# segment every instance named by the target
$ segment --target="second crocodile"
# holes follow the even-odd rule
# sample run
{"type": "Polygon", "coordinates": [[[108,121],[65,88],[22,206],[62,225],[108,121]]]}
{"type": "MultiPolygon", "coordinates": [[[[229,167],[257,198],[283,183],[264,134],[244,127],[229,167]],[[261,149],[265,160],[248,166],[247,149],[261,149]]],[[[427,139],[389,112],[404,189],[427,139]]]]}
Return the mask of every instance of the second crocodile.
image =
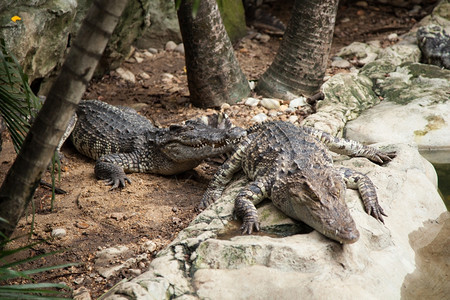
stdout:
{"type": "Polygon", "coordinates": [[[177,174],[196,167],[203,159],[213,157],[233,150],[234,144],[246,135],[246,131],[238,127],[232,127],[230,120],[222,115],[214,115],[187,121],[183,124],[177,125],[172,125],[167,128],[157,128],[147,119],[130,108],[113,106],[103,102],[94,100],[87,100],[80,103],[76,113],[76,117],[72,122],[72,126],[71,139],[76,149],[81,153],[96,160],[95,171],[97,178],[105,180],[113,189],[131,182],[125,173],[138,172],[153,173],[165,175],[177,174]]]}
{"type": "Polygon", "coordinates": [[[238,145],[233,155],[219,169],[204,195],[200,206],[202,210],[221,196],[224,189],[235,173],[242,169],[250,181],[238,194],[235,200],[235,214],[243,220],[242,231],[249,234],[260,229],[255,205],[269,197],[276,207],[290,217],[302,221],[326,236],[342,243],[352,243],[358,240],[360,235],[345,203],[345,186],[359,189],[366,212],[382,222],[385,214],[378,202],[375,187],[369,178],[363,174],[344,167],[335,168],[330,154],[326,146],[334,152],[351,156],[362,156],[380,164],[388,162],[395,157],[395,152],[385,153],[374,148],[366,146],[354,141],[336,138],[324,132],[308,127],[297,127],[291,123],[279,121],[262,123],[249,129],[247,137],[238,145]]]}

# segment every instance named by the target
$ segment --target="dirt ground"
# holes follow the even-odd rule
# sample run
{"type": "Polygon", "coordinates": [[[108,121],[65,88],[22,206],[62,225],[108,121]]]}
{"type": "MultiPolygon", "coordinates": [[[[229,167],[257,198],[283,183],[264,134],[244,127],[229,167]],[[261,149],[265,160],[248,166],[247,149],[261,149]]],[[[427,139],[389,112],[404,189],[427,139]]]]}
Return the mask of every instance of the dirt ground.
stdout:
{"type": "MultiPolygon", "coordinates": [[[[30,268],[69,262],[80,262],[77,266],[42,274],[34,279],[38,281],[64,282],[74,289],[84,286],[89,290],[93,298],[99,297],[123,278],[132,278],[145,271],[155,254],[169,243],[197,214],[195,209],[214,172],[221,163],[220,159],[204,162],[194,170],[175,176],[163,176],[148,174],[131,174],[132,184],[123,189],[110,192],[104,183],[96,180],[93,173],[94,162],[78,153],[69,142],[62,149],[66,158],[58,185],[68,193],[57,196],[51,211],[51,190],[42,187],[38,188],[34,197],[35,213],[33,240],[45,239],[44,243],[35,246],[30,250],[22,253],[23,257],[61,249],[66,251],[30,264],[30,268]],[[128,251],[109,264],[113,265],[142,254],[147,254],[107,279],[98,274],[100,266],[96,258],[96,251],[120,245],[128,246],[128,251]],[[66,236],[53,240],[50,232],[58,227],[66,230],[66,236]]],[[[114,72],[91,82],[83,99],[99,99],[115,105],[125,105],[133,107],[156,124],[163,126],[215,111],[196,108],[190,104],[183,54],[161,50],[150,58],[143,55],[143,61],[139,63],[132,57],[121,66],[133,72],[137,79],[135,84],[124,81],[114,72]]],[[[425,15],[430,13],[435,3],[425,5],[417,12],[411,12],[411,8],[398,8],[373,4],[362,1],[345,1],[339,7],[331,58],[338,49],[355,41],[380,40],[384,46],[393,43],[386,38],[391,33],[403,34],[425,15]]],[[[243,70],[249,80],[257,79],[271,63],[281,39],[273,36],[268,42],[258,41],[250,29],[249,35],[235,46],[236,54],[243,70]]],[[[236,125],[247,126],[252,123],[251,118],[260,112],[271,113],[262,107],[252,108],[239,104],[224,109],[236,125]]],[[[10,140],[6,138],[0,162],[0,179],[3,179],[15,156],[10,140]]],[[[278,1],[272,9],[272,13],[287,23],[292,1],[278,1]]],[[[17,236],[29,231],[32,218],[30,209],[28,216],[23,218],[16,231],[17,236]]],[[[295,114],[301,119],[311,111],[299,110],[290,114],[295,114]]],[[[328,68],[328,75],[349,70],[328,68]]],[[[27,242],[27,238],[21,238],[14,246],[27,242]]],[[[287,119],[290,115],[283,114],[274,118],[287,119]]],[[[47,173],[44,180],[51,181],[47,173]]]]}

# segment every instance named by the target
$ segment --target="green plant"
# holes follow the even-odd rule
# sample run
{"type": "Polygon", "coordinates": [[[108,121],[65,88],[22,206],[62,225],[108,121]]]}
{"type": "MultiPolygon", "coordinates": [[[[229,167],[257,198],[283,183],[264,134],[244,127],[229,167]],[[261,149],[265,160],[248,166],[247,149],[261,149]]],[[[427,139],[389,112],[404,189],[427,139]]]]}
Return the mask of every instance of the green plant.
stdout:
{"type": "Polygon", "coordinates": [[[20,65],[15,57],[7,51],[4,39],[0,39],[0,113],[10,133],[16,152],[18,152],[27,133],[30,126],[30,122],[38,112],[42,105],[40,99],[33,94],[28,83],[28,76],[24,74],[20,65]]]}

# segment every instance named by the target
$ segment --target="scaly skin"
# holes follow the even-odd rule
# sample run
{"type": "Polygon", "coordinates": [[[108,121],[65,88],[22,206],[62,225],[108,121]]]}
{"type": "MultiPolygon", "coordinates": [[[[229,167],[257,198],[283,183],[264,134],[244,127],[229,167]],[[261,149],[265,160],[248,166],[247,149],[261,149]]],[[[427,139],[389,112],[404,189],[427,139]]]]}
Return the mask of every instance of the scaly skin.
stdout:
{"type": "Polygon", "coordinates": [[[382,222],[385,214],[378,202],[375,187],[367,176],[347,168],[334,168],[326,144],[333,150],[352,156],[364,156],[377,163],[386,163],[396,156],[394,152],[384,153],[376,149],[348,140],[335,138],[325,133],[311,128],[297,127],[290,123],[278,121],[279,122],[266,122],[249,129],[247,137],[238,145],[236,150],[227,162],[219,169],[204,195],[199,207],[203,209],[219,198],[235,172],[242,169],[250,181],[238,194],[235,201],[235,214],[243,219],[242,232],[249,234],[260,229],[255,206],[265,198],[270,198],[276,207],[292,218],[302,221],[328,237],[342,243],[352,243],[358,241],[359,233],[345,203],[345,187],[357,188],[361,195],[366,212],[382,222]]]}
{"type": "Polygon", "coordinates": [[[112,189],[125,186],[126,182],[132,182],[125,173],[137,172],[153,173],[167,175],[177,174],[196,167],[203,159],[216,156],[233,150],[233,145],[246,135],[246,131],[237,127],[233,127],[228,119],[222,115],[213,115],[200,119],[190,120],[180,125],[172,125],[167,128],[157,128],[146,118],[137,114],[133,109],[121,107],[115,107],[100,101],[92,100],[81,102],[77,111],[77,120],[71,136],[74,145],[79,152],[96,160],[95,171],[97,178],[105,180],[108,185],[112,185],[112,189]]]}

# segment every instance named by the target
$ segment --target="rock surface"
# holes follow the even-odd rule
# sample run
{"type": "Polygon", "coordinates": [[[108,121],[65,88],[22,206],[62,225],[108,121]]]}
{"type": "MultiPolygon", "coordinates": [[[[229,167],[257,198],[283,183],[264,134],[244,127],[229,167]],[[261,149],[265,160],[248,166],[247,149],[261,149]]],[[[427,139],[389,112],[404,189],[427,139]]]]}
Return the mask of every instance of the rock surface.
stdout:
{"type": "MultiPolygon", "coordinates": [[[[339,159],[337,164],[354,168],[368,175],[376,184],[380,203],[388,215],[384,225],[365,213],[357,192],[348,189],[346,201],[361,234],[360,240],[351,245],[341,245],[287,218],[273,207],[271,203],[266,203],[257,208],[263,222],[261,235],[241,236],[238,230],[241,221],[232,221],[233,199],[246,181],[244,177],[230,184],[221,199],[201,214],[164,250],[151,262],[149,271],[125,284],[121,284],[109,299],[124,299],[121,295],[136,298],[155,297],[152,299],[164,299],[168,297],[227,299],[243,299],[254,298],[267,299],[294,298],[300,294],[309,299],[348,299],[348,295],[361,299],[375,299],[379,298],[400,299],[406,274],[417,272],[416,255],[410,244],[415,242],[410,234],[422,230],[426,221],[441,227],[448,216],[439,218],[446,210],[436,190],[436,175],[431,165],[419,155],[417,149],[409,145],[383,145],[379,146],[397,150],[399,156],[386,166],[378,166],[363,158],[339,159]],[[387,274],[385,270],[396,270],[387,274]]],[[[422,246],[428,245],[439,234],[436,232],[425,241],[420,242],[422,246]]],[[[438,293],[448,292],[444,287],[438,293]]],[[[440,235],[444,240],[450,237],[440,235]]]]}
{"type": "Polygon", "coordinates": [[[399,66],[381,78],[377,78],[378,71],[374,68],[363,68],[362,72],[375,79],[377,89],[377,93],[384,98],[383,102],[364,112],[355,120],[351,121],[346,125],[345,132],[346,137],[365,143],[385,142],[396,143],[416,143],[421,151],[427,151],[431,153],[427,156],[435,163],[450,163],[450,96],[450,71],[435,66],[416,63],[407,63],[399,66]]]}

